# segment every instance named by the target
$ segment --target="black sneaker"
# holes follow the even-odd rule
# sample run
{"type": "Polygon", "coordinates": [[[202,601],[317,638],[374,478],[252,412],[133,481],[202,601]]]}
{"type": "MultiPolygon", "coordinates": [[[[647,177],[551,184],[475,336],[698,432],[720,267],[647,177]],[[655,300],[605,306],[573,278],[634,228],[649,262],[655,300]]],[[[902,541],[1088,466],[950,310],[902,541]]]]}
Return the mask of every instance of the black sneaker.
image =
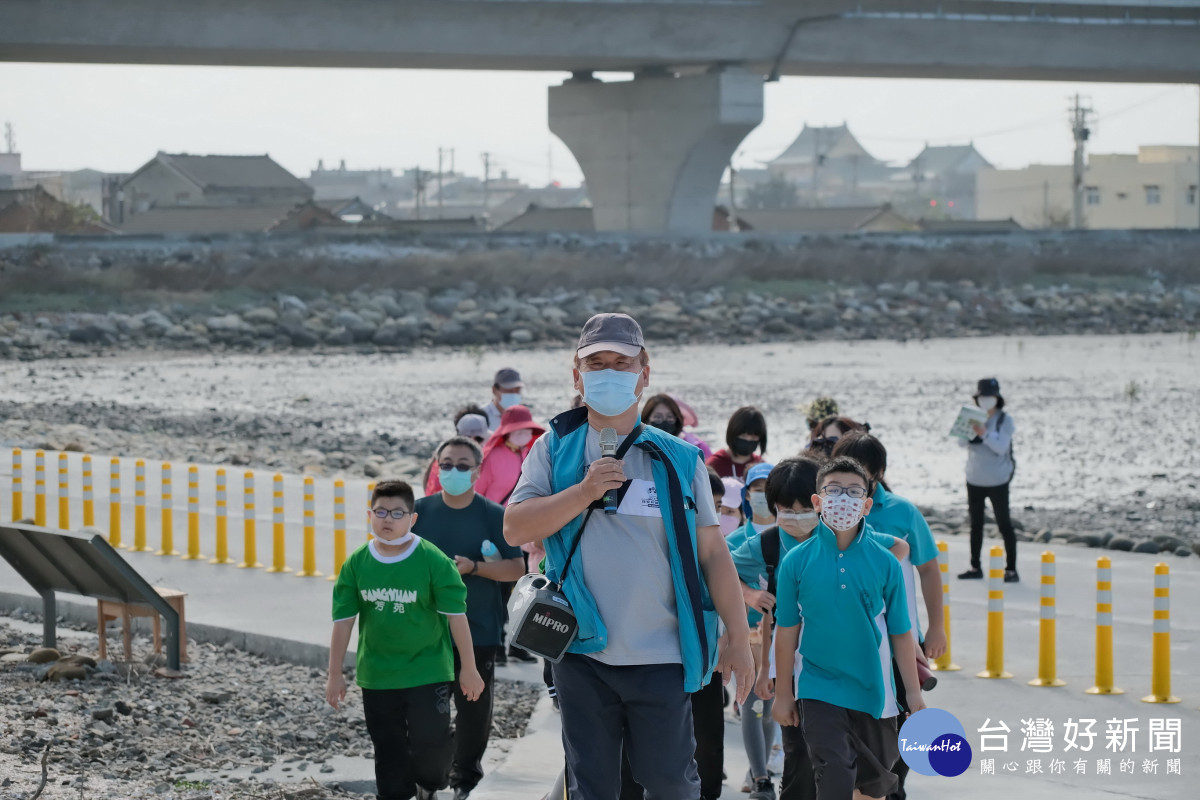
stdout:
{"type": "Polygon", "coordinates": [[[755,781],[753,789],[749,794],[748,800],[776,800],[776,795],[773,783],[769,778],[760,778],[755,781]]]}
{"type": "Polygon", "coordinates": [[[1004,583],[1015,583],[1020,581],[1017,571],[1014,569],[1006,569],[1004,575],[1004,583]]]}
{"type": "Polygon", "coordinates": [[[972,568],[960,573],[957,577],[960,579],[981,579],[985,576],[980,568],[972,568]]]}

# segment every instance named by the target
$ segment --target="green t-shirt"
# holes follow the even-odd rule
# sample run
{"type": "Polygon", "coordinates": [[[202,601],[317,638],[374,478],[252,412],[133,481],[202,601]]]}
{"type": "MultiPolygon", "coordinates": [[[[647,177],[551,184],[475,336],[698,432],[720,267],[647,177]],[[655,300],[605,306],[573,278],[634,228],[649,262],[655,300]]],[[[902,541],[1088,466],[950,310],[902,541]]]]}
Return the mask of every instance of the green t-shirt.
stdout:
{"type": "Polygon", "coordinates": [[[357,682],[360,687],[371,689],[401,689],[453,680],[452,642],[446,615],[466,614],[466,589],[453,562],[435,546],[416,536],[413,544],[398,556],[386,557],[379,555],[370,542],[357,548],[344,562],[333,591],[332,616],[335,621],[358,616],[357,682]]]}

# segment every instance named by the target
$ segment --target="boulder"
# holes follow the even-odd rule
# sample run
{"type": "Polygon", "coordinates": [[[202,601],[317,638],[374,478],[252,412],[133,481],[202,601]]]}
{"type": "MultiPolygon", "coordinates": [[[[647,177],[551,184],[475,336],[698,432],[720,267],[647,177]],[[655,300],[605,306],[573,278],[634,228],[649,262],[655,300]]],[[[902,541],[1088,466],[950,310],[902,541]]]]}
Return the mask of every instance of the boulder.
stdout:
{"type": "Polygon", "coordinates": [[[41,664],[57,662],[63,655],[55,648],[37,648],[29,654],[27,661],[31,663],[41,664]]]}
{"type": "Polygon", "coordinates": [[[276,324],[279,319],[279,314],[273,309],[265,306],[252,309],[242,314],[242,319],[252,325],[276,324]]]}
{"type": "Polygon", "coordinates": [[[1160,546],[1155,542],[1151,540],[1147,540],[1136,543],[1132,548],[1132,552],[1136,553],[1151,554],[1158,554],[1161,550],[1160,546]]]}
{"type": "Polygon", "coordinates": [[[1134,546],[1134,542],[1130,539],[1126,537],[1113,536],[1106,544],[1108,549],[1127,552],[1132,550],[1134,546]]]}

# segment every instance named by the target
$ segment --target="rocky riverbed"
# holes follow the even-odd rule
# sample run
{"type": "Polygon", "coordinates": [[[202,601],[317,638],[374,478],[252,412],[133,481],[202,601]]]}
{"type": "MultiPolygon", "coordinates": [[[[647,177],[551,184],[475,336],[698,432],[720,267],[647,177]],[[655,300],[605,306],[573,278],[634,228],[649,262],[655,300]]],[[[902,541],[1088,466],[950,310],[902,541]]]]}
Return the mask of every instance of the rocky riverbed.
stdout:
{"type": "MultiPolygon", "coordinates": [[[[155,663],[97,661],[96,633],[60,630],[60,652],[39,650],[40,636],[33,632],[34,615],[21,614],[19,619],[0,618],[0,797],[4,800],[29,800],[41,782],[43,757],[47,779],[40,797],[49,800],[90,797],[190,800],[229,799],[314,800],[337,797],[360,797],[329,782],[330,759],[341,756],[372,758],[359,692],[351,690],[341,711],[335,711],[324,702],[325,671],[256,658],[229,646],[188,643],[189,661],[178,674],[155,663]],[[269,771],[286,779],[259,778],[269,771]]],[[[538,686],[498,680],[492,740],[520,737],[541,690],[538,686]]]]}
{"type": "MultiPolygon", "coordinates": [[[[1200,539],[1200,342],[1188,334],[1136,336],[982,337],[906,342],[807,342],[679,346],[651,341],[651,391],[671,391],[688,400],[699,416],[698,435],[719,448],[730,412],[742,405],[757,404],[768,418],[772,462],[798,451],[806,439],[804,416],[796,408],[818,395],[833,395],[850,417],[868,422],[889,449],[888,477],[896,491],[921,505],[946,534],[960,530],[966,516],[961,451],[944,433],[980,376],[997,375],[1017,426],[1017,470],[1012,489],[1014,515],[1030,538],[1044,531],[1127,548],[1146,540],[1173,552],[1200,539]]],[[[102,358],[44,360],[37,363],[0,362],[0,447],[66,449],[155,460],[231,465],[360,481],[388,474],[418,481],[435,445],[450,434],[452,411],[468,402],[486,403],[492,375],[501,366],[517,366],[526,381],[525,400],[542,420],[570,405],[570,345],[551,349],[432,348],[406,353],[175,354],[130,353],[102,358]]],[[[0,485],[6,486],[11,463],[0,457],[0,485]]]]}
{"type": "Polygon", "coordinates": [[[1130,280],[1120,289],[1065,285],[993,286],[970,280],[838,285],[820,282],[782,288],[769,283],[738,289],[719,286],[704,290],[642,288],[544,289],[519,294],[510,287],[487,289],[471,281],[438,291],[373,288],[344,292],[314,291],[305,299],[289,294],[266,294],[232,305],[202,293],[166,304],[98,313],[13,310],[0,316],[0,359],[30,360],[85,356],[131,350],[223,352],[232,351],[401,352],[428,346],[529,348],[571,341],[586,318],[599,311],[623,310],[640,319],[648,337],[660,343],[886,339],[900,341],[929,338],[991,335],[1114,334],[1195,331],[1200,325],[1200,285],[1166,286],[1155,278],[1130,280]]]}

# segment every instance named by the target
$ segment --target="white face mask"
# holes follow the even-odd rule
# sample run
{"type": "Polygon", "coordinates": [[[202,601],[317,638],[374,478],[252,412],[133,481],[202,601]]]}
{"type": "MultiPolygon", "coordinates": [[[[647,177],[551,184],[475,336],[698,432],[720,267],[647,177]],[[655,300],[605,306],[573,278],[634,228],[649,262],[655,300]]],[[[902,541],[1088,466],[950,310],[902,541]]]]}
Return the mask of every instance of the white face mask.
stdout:
{"type": "Polygon", "coordinates": [[[977,399],[977,406],[986,411],[992,410],[997,404],[997,398],[993,396],[982,396],[977,399]]]}
{"type": "Polygon", "coordinates": [[[821,518],[830,528],[836,531],[846,531],[855,528],[863,517],[862,511],[867,498],[854,498],[844,494],[833,496],[823,496],[821,502],[821,518]]]}
{"type": "Polygon", "coordinates": [[[533,436],[533,431],[529,429],[521,429],[508,434],[507,438],[508,442],[517,447],[522,448],[532,440],[533,436]]]}
{"type": "Polygon", "coordinates": [[[807,512],[798,512],[783,510],[778,510],[776,516],[777,522],[781,524],[787,522],[797,523],[817,519],[819,515],[815,511],[807,512]]]}
{"type": "Polygon", "coordinates": [[[758,517],[770,517],[771,515],[765,494],[762,492],[754,491],[748,493],[748,499],[753,514],[758,517]]]}

